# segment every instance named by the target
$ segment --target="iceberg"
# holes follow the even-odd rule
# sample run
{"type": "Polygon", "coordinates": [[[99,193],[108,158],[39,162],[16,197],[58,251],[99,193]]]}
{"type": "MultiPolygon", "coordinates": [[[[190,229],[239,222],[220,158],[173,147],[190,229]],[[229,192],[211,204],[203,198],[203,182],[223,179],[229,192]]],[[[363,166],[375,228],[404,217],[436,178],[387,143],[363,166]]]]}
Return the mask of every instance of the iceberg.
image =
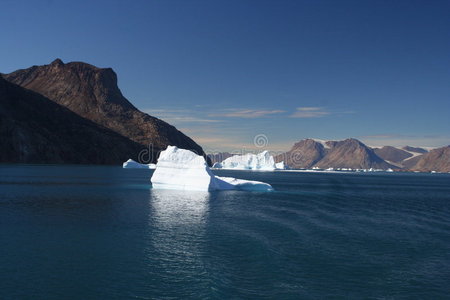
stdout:
{"type": "Polygon", "coordinates": [[[287,169],[285,163],[284,165],[284,161],[282,161],[280,162],[275,164],[275,168],[278,170],[283,170],[287,169]]]}
{"type": "Polygon", "coordinates": [[[261,170],[272,171],[278,169],[285,169],[284,161],[276,164],[273,157],[268,151],[264,151],[258,154],[254,154],[250,153],[242,155],[235,155],[226,159],[220,163],[214,163],[213,168],[227,169],[250,170],[261,170]]]}
{"type": "Polygon", "coordinates": [[[178,148],[174,146],[168,146],[166,150],[162,151],[156,165],[156,169],[151,178],[152,187],[155,189],[166,189],[189,190],[205,191],[224,190],[268,191],[273,191],[272,185],[257,181],[252,181],[227,177],[221,177],[213,175],[204,158],[188,150],[178,148]]]}
{"type": "Polygon", "coordinates": [[[156,165],[154,164],[142,164],[135,161],[131,159],[130,159],[123,163],[123,168],[134,168],[151,169],[155,169],[156,167],[156,165]]]}

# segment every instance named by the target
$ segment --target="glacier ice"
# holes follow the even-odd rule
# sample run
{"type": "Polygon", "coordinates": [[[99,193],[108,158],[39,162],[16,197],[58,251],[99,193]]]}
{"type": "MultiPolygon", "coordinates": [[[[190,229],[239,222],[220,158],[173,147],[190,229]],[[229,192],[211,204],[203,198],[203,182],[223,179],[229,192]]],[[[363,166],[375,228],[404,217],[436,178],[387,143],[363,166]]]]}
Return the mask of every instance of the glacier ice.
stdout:
{"type": "Polygon", "coordinates": [[[136,168],[151,169],[155,169],[156,167],[156,165],[154,164],[142,164],[135,161],[131,159],[130,159],[123,163],[123,168],[136,168]]]}
{"type": "Polygon", "coordinates": [[[242,155],[235,155],[226,159],[220,163],[215,163],[213,168],[229,169],[250,170],[261,170],[272,171],[278,169],[285,169],[284,162],[281,162],[276,164],[273,157],[268,151],[264,151],[258,154],[249,153],[242,155]]]}
{"type": "Polygon", "coordinates": [[[153,188],[158,189],[168,189],[191,190],[207,191],[218,190],[240,190],[263,191],[272,191],[273,189],[270,184],[257,181],[252,181],[239,179],[228,177],[221,177],[213,175],[204,158],[188,150],[178,148],[174,146],[168,146],[166,150],[161,152],[158,161],[156,165],[156,169],[151,179],[153,188]]]}

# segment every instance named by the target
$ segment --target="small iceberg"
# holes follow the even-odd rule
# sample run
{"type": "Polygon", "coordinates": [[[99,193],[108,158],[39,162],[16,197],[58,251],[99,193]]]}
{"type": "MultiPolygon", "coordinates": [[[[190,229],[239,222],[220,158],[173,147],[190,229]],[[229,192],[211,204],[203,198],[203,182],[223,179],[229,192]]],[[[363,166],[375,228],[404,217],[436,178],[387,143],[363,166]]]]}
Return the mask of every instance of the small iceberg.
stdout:
{"type": "Polygon", "coordinates": [[[284,162],[285,161],[281,161],[281,162],[275,164],[275,168],[278,170],[286,170],[287,168],[284,162]]]}
{"type": "Polygon", "coordinates": [[[273,171],[277,169],[285,169],[284,162],[275,163],[273,156],[272,157],[268,151],[264,151],[258,154],[254,154],[250,153],[242,155],[235,155],[226,159],[220,163],[215,163],[212,168],[225,169],[250,170],[256,170],[273,171]]]}
{"type": "Polygon", "coordinates": [[[153,188],[159,189],[194,190],[201,191],[230,190],[265,191],[274,191],[271,185],[263,182],[246,180],[229,177],[221,177],[213,175],[204,158],[188,150],[178,148],[174,146],[168,146],[166,150],[161,152],[158,161],[156,165],[156,169],[152,176],[151,181],[153,188]]]}
{"type": "Polygon", "coordinates": [[[156,167],[156,165],[154,164],[142,164],[135,161],[131,159],[130,159],[123,163],[123,168],[131,168],[148,169],[155,169],[156,167]]]}

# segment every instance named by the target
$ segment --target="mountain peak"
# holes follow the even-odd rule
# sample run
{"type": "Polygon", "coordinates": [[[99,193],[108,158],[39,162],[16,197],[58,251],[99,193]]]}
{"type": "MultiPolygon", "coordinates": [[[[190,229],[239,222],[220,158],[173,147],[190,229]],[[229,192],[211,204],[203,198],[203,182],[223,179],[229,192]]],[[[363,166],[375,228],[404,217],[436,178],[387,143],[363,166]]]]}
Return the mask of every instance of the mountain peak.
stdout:
{"type": "Polygon", "coordinates": [[[63,61],[61,59],[57,58],[49,65],[55,66],[59,66],[64,65],[63,61]]]}
{"type": "Polygon", "coordinates": [[[122,94],[117,84],[117,74],[110,68],[99,68],[90,64],[82,62],[72,62],[64,64],[62,60],[58,58],[48,65],[36,66],[24,70],[20,70],[4,75],[7,80],[21,86],[39,93],[52,100],[67,107],[78,114],[88,113],[97,110],[99,104],[114,105],[118,108],[126,110],[135,108],[122,94]]]}

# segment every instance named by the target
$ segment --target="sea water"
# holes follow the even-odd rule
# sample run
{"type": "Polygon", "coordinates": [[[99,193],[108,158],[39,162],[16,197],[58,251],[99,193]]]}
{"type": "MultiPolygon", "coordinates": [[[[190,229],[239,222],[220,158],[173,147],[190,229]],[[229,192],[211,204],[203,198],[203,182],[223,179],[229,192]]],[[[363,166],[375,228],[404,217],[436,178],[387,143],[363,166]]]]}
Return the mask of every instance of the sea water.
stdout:
{"type": "Polygon", "coordinates": [[[219,175],[267,182],[273,185],[275,192],[249,192],[237,191],[199,192],[152,190],[150,184],[151,170],[123,169],[119,167],[2,165],[0,169],[0,299],[282,299],[361,298],[384,299],[407,298],[436,299],[450,297],[450,174],[381,173],[373,174],[336,174],[281,172],[214,171],[219,175]]]}

